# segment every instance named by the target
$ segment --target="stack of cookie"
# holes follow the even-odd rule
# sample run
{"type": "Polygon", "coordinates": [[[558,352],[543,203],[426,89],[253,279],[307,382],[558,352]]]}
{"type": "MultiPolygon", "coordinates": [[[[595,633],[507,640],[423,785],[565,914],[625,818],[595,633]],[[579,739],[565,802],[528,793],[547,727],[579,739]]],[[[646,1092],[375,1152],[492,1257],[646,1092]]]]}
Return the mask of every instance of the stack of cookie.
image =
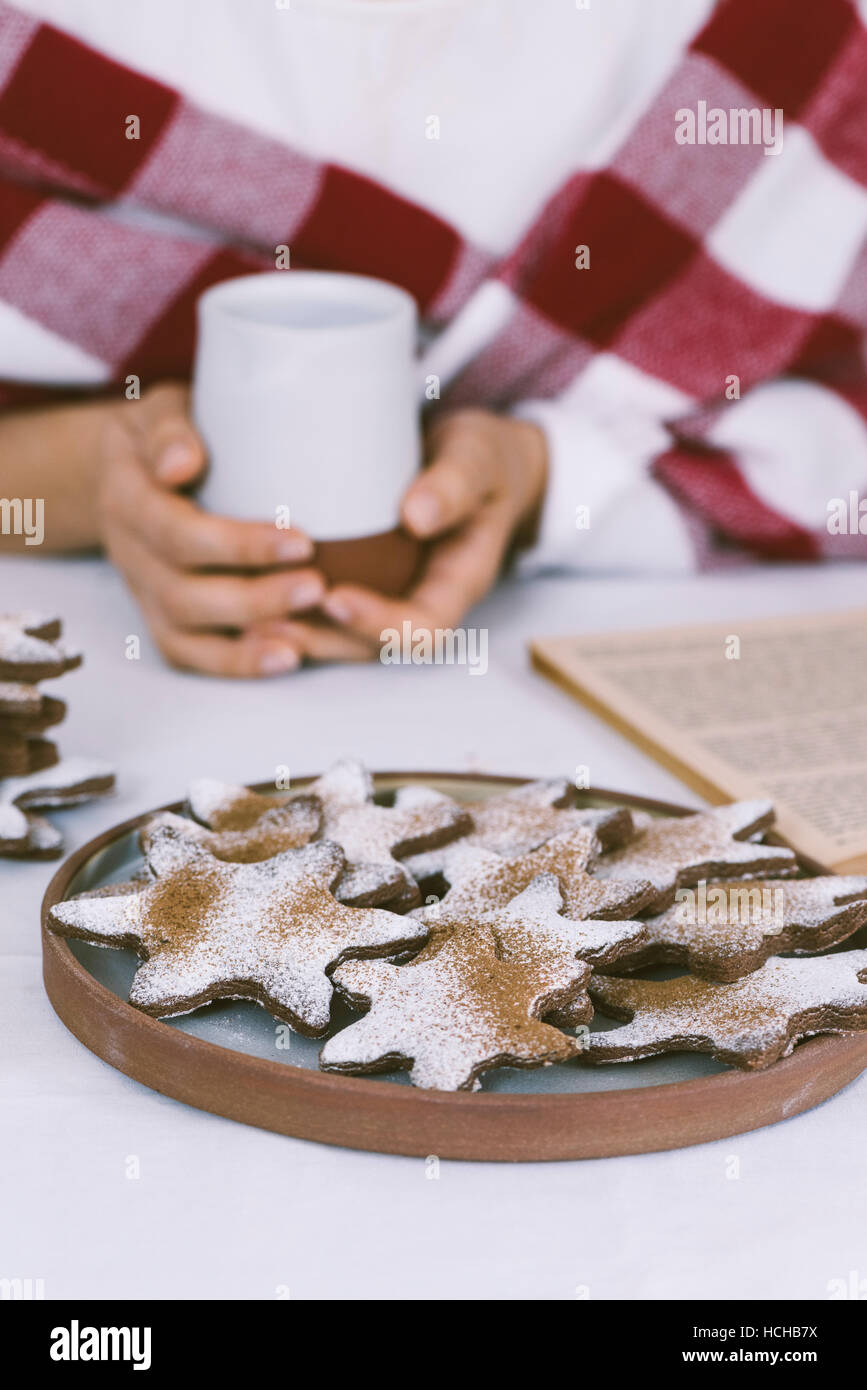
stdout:
{"type": "Polygon", "coordinates": [[[75,804],[112,787],[113,777],[109,768],[78,759],[61,762],[56,743],[42,735],[65,718],[65,702],[42,692],[38,683],[57,677],[81,664],[81,655],[66,648],[62,642],[60,620],[31,613],[0,615],[0,857],[54,857],[62,851],[63,839],[50,823],[33,814],[34,808],[75,804]]]}
{"type": "Polygon", "coordinates": [[[30,613],[0,616],[0,777],[22,776],[53,766],[58,760],[57,745],[42,736],[47,729],[61,722],[66,712],[65,702],[40,692],[37,682],[59,676],[81,664],[81,654],[68,651],[60,640],[61,626],[59,621],[30,613]]]}
{"type": "Polygon", "coordinates": [[[793,852],[762,839],[774,816],[766,802],[744,802],[688,816],[656,819],[624,809],[578,809],[567,781],[535,782],[482,802],[462,805],[427,787],[399,788],[390,805],[376,802],[370,777],[358,763],[344,762],[297,795],[266,795],[208,780],[191,787],[186,815],[157,815],[141,831],[144,865],[135,879],[68,900],[52,909],[50,924],[58,933],[107,945],[134,946],[143,958],[131,987],[130,1002],[156,1017],[175,1016],[223,998],[252,998],[307,1036],[326,1037],[320,1065],[347,1074],[407,1068],[415,1085],[445,1090],[478,1088],[481,1075],[494,1067],[629,1061],[673,1050],[701,1050],[742,1068],[768,1067],[809,1035],[867,1028],[867,950],[832,951],[867,922],[867,877],[801,877],[793,852]],[[340,1031],[332,1031],[334,992],[363,1016],[340,1031]],[[595,1008],[625,1026],[589,1029],[595,1008]],[[661,966],[686,970],[671,979],[647,978],[661,966]]]}

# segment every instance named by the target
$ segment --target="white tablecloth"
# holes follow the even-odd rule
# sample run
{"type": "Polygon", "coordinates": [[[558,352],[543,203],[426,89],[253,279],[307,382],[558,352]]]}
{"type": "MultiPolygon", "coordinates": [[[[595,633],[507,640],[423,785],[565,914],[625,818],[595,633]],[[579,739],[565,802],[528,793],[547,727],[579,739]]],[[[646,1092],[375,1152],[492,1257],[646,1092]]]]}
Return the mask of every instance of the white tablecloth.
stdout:
{"type": "MultiPolygon", "coordinates": [[[[195,1111],[130,1081],[84,1049],[54,1016],[41,984],[37,909],[52,866],[0,862],[0,1204],[0,1277],[43,1279],[46,1297],[269,1298],[464,1298],[598,1298],[827,1297],[829,1280],[867,1277],[865,1153],[867,1076],[815,1111],[759,1132],[676,1152],[579,1163],[507,1165],[442,1162],[438,1181],[426,1179],[424,1161],[329,1148],[262,1132],[195,1111]],[[129,1156],[137,1157],[141,1176],[127,1178],[129,1156]]],[[[283,763],[297,776],[322,769],[341,753],[356,753],[374,768],[464,769],[551,776],[589,763],[594,784],[696,803],[678,781],[528,668],[525,643],[529,635],[833,609],[865,602],[867,569],[774,568],[680,581],[552,580],[505,584],[471,619],[490,628],[490,670],[483,678],[456,667],[320,669],[276,681],[246,684],[180,675],[162,666],[119,579],[99,560],[26,559],[0,562],[0,610],[25,606],[62,612],[69,637],[86,651],[85,666],[56,685],[71,707],[59,735],[64,752],[109,757],[118,767],[119,791],[110,801],[58,816],[70,849],[121,818],[182,795],[188,778],[208,773],[233,780],[266,779],[283,763]],[[141,660],[126,660],[125,639],[134,632],[144,636],[141,660]]]]}

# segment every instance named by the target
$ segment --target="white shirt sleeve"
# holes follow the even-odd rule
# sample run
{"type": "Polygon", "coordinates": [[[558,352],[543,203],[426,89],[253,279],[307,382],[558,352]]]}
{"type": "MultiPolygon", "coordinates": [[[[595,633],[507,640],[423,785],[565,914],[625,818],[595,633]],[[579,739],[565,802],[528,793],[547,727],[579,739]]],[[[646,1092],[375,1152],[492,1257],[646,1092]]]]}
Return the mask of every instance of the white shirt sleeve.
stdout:
{"type": "MultiPolygon", "coordinates": [[[[555,568],[597,571],[688,571],[697,563],[689,512],[651,474],[652,461],[673,446],[673,438],[662,422],[624,407],[617,419],[608,412],[594,413],[574,400],[526,402],[513,413],[538,424],[547,436],[549,463],[548,487],[535,544],[521,555],[518,564],[524,574],[555,568]]],[[[701,442],[723,451],[735,463],[746,486],[761,506],[819,537],[826,531],[831,501],[862,492],[867,484],[867,423],[861,414],[837,393],[812,380],[785,378],[763,384],[721,409],[701,442]]]]}
{"type": "Polygon", "coordinates": [[[696,568],[695,554],[682,511],[648,471],[653,458],[666,445],[658,439],[628,442],[617,438],[609,427],[575,408],[558,402],[539,401],[525,403],[513,413],[538,425],[546,435],[548,450],[548,482],[535,543],[518,557],[518,569],[528,575],[557,567],[598,572],[649,570],[685,572],[696,568]]]}

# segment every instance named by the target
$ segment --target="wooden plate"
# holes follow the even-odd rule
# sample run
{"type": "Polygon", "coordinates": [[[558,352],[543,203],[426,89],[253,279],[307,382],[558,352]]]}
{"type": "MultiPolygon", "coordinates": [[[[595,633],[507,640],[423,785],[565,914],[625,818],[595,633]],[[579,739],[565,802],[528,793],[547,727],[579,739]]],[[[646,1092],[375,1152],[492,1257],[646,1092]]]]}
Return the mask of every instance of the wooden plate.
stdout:
{"type": "MultiPolygon", "coordinates": [[[[80,957],[95,949],[57,937],[44,927],[49,907],[99,877],[99,869],[154,811],[124,822],[85,845],[66,860],[48,886],[43,905],[43,974],[48,997],[61,1020],[96,1056],[152,1089],[212,1113],[295,1137],[361,1149],[416,1156],[507,1161],[593,1158],[678,1148],[755,1129],[798,1114],[831,1097],[867,1067],[867,1033],[809,1040],[766,1072],[751,1074],[722,1068],[695,1055],[603,1068],[549,1067],[538,1072],[512,1072],[526,1089],[520,1092],[436,1093],[387,1080],[338,1076],[211,1041],[183,1029],[184,1020],[159,1021],[138,1011],[96,977],[80,957]],[[650,1085],[659,1065],[686,1067],[688,1079],[650,1085]],[[602,1088],[550,1090],[553,1080],[602,1088]]],[[[478,798],[518,785],[525,779],[436,773],[377,774],[377,790],[387,790],[406,782],[425,782],[462,799],[478,798]]],[[[690,808],[604,791],[593,791],[592,804],[620,804],[664,814],[686,814],[690,808]]],[[[492,1073],[496,1086],[507,1073],[492,1073]]],[[[182,802],[160,809],[182,810],[182,802]]],[[[233,1010],[228,1002],[214,1009],[233,1010]]]]}

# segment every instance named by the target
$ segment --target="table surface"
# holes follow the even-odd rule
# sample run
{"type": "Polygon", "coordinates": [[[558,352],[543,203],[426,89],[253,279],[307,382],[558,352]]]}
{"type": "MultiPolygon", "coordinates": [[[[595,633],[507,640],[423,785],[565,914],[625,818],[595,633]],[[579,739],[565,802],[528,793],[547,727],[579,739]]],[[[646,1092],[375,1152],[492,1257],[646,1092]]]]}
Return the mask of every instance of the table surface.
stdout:
{"type": "MultiPolygon", "coordinates": [[[[514,1165],[442,1162],[435,1180],[424,1161],[331,1148],[262,1132],[193,1110],[129,1080],[85,1050],[56,1018],[42,989],[38,908],[52,866],[0,862],[3,910],[0,939],[0,1277],[43,1279],[46,1298],[627,1299],[828,1297],[831,1281],[867,1276],[867,1185],[864,1181],[866,1075],[823,1106],[772,1128],[675,1152],[584,1162],[514,1165]]],[[[127,816],[181,796],[194,775],[265,781],[283,764],[299,777],[354,753],[374,769],[410,768],[554,775],[588,764],[593,784],[699,805],[679,781],[529,668],[526,640],[541,635],[838,609],[865,602],[867,570],[855,566],[763,568],[685,579],[548,579],[505,582],[467,621],[490,630],[488,674],[450,666],[321,668],[262,684],[222,681],[176,673],[163,666],[121,581],[101,559],[4,558],[0,564],[2,607],[62,612],[69,638],[86,651],[85,665],[55,687],[69,702],[69,716],[58,732],[63,752],[108,758],[119,769],[117,797],[58,816],[70,849],[127,816]],[[131,634],[143,638],[140,660],[124,655],[131,634]]]]}

